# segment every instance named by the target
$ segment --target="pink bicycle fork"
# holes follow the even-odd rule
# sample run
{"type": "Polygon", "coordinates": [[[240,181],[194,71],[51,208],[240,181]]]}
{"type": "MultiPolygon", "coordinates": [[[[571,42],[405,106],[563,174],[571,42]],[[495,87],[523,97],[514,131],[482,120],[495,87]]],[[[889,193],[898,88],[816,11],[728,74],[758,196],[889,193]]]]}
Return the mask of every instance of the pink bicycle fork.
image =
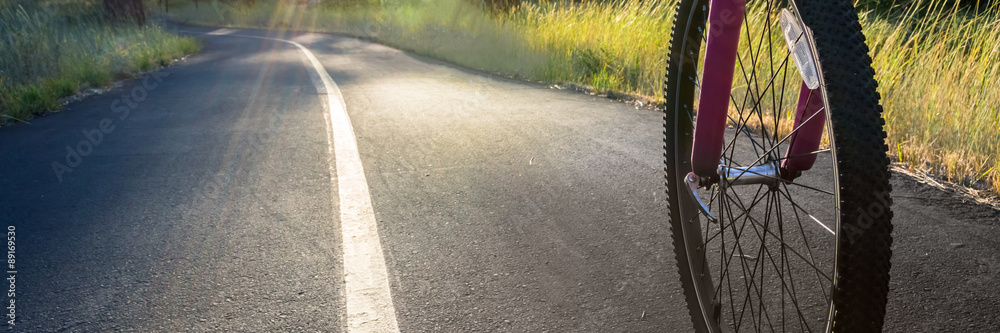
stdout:
{"type": "MultiPolygon", "coordinates": [[[[693,173],[702,179],[715,179],[720,176],[730,179],[737,179],[748,172],[759,173],[745,168],[730,170],[720,166],[724,145],[724,136],[727,121],[734,75],[742,26],[746,9],[746,0],[710,0],[708,21],[708,35],[704,63],[704,68],[691,157],[693,173]]],[[[792,135],[788,139],[789,146],[779,168],[776,161],[759,161],[760,166],[788,181],[792,180],[803,171],[809,170],[815,162],[826,118],[820,89],[810,89],[803,83],[801,87],[792,135]]]]}

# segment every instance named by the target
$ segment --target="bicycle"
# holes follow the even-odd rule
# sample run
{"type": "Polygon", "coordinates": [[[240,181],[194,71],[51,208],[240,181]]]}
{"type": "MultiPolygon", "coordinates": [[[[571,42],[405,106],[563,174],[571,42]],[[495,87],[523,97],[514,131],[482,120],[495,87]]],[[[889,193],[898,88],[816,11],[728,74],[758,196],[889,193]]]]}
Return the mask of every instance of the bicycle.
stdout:
{"type": "Polygon", "coordinates": [[[675,253],[685,297],[696,332],[786,331],[803,332],[879,332],[883,326],[890,268],[892,219],[887,150],[874,72],[856,12],[849,0],[680,0],[676,9],[665,84],[664,144],[667,193],[675,253]]]}

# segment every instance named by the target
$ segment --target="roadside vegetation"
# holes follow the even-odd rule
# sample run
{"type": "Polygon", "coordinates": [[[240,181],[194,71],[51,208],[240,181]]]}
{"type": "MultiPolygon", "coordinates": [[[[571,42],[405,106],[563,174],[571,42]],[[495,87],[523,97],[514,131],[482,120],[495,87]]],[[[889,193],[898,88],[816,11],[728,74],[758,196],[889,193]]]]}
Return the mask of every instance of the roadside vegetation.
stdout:
{"type": "Polygon", "coordinates": [[[117,79],[169,64],[171,60],[196,52],[199,46],[196,40],[173,35],[155,26],[139,27],[133,24],[116,24],[104,20],[99,1],[78,0],[48,1],[30,0],[0,0],[0,124],[27,121],[32,115],[58,109],[62,98],[76,94],[84,89],[107,86],[117,79]]]}
{"type": "MultiPolygon", "coordinates": [[[[170,0],[169,15],[176,20],[201,24],[237,27],[259,27],[341,33],[379,41],[386,44],[470,67],[532,80],[556,83],[569,82],[589,86],[599,92],[640,96],[660,103],[668,40],[676,0],[634,0],[566,2],[524,2],[519,5],[491,5],[469,0],[381,0],[329,1],[308,7],[282,0],[230,1],[202,1],[197,9],[191,0],[170,0]]],[[[1000,4],[973,0],[861,0],[857,6],[877,72],[889,137],[890,154],[910,169],[929,173],[950,181],[998,194],[1000,189],[1000,60],[1000,4]]]]}

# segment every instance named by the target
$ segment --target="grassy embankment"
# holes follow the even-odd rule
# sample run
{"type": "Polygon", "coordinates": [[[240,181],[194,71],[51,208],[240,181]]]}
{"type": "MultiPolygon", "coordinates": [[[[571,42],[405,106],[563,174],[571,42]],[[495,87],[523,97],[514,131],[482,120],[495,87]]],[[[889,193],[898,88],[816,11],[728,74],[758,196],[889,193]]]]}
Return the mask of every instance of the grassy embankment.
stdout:
{"type": "Polygon", "coordinates": [[[60,108],[59,99],[73,95],[86,88],[107,86],[114,80],[168,64],[172,60],[198,51],[199,46],[196,40],[172,35],[155,26],[140,28],[134,26],[109,24],[103,20],[98,1],[36,1],[0,0],[0,88],[0,124],[26,120],[35,114],[60,108]]]}
{"type": "MultiPolygon", "coordinates": [[[[600,91],[632,93],[659,101],[675,0],[649,1],[624,0],[620,2],[562,5],[555,3],[526,4],[510,15],[490,16],[460,0],[382,0],[373,3],[304,8],[263,0],[250,8],[203,1],[198,10],[189,1],[173,0],[170,12],[174,19],[195,23],[239,27],[263,27],[343,33],[376,39],[380,42],[471,67],[540,81],[582,83],[600,91]]],[[[926,3],[908,10],[865,12],[860,14],[877,72],[889,137],[890,154],[910,166],[962,184],[988,188],[994,193],[1000,193],[1000,65],[1000,5],[973,15],[939,1],[926,3]]]]}

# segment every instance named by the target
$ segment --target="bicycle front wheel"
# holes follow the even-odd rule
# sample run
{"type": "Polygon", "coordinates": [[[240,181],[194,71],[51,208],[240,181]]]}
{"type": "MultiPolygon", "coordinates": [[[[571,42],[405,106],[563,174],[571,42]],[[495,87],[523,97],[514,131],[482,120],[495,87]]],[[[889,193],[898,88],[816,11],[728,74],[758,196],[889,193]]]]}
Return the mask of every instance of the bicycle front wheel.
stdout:
{"type": "Polygon", "coordinates": [[[814,165],[795,179],[744,183],[724,175],[695,183],[690,181],[693,136],[704,67],[705,47],[708,34],[709,0],[680,0],[676,10],[665,85],[665,165],[671,228],[680,278],[696,332],[879,332],[884,320],[890,266],[892,217],[887,152],[874,71],[855,11],[848,0],[751,1],[746,7],[732,89],[719,173],[766,165],[782,165],[790,140],[798,134],[794,119],[802,81],[778,22],[782,12],[790,14],[812,34],[809,44],[817,60],[819,86],[807,97],[821,103],[827,119],[820,148],[808,153],[817,157],[814,165]]]}

